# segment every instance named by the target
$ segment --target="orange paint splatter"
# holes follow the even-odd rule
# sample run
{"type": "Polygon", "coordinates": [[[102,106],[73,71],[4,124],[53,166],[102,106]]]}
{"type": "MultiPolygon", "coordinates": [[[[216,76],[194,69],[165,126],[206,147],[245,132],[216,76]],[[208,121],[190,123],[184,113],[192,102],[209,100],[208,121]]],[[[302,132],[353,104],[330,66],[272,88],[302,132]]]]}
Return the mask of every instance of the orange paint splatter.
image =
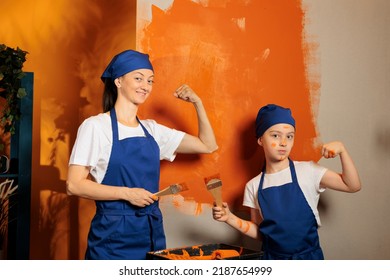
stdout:
{"type": "Polygon", "coordinates": [[[249,231],[250,227],[251,224],[247,221],[241,219],[237,219],[237,225],[241,230],[244,226],[245,224],[245,229],[242,231],[245,233],[249,231]]]}
{"type": "Polygon", "coordinates": [[[242,228],[243,225],[242,220],[238,218],[237,221],[237,226],[240,228],[242,228]]]}
{"type": "Polygon", "coordinates": [[[274,149],[277,145],[276,143],[272,143],[271,145],[274,149]]]}
{"type": "Polygon", "coordinates": [[[202,204],[200,203],[196,203],[196,207],[195,214],[196,216],[201,214],[202,212],[202,204]]]}
{"type": "Polygon", "coordinates": [[[180,208],[182,206],[182,202],[178,200],[174,200],[176,199],[172,200],[172,205],[176,208],[180,208]]]}
{"type": "Polygon", "coordinates": [[[245,233],[247,233],[249,231],[251,224],[250,222],[246,221],[245,222],[245,226],[246,226],[244,230],[242,231],[245,233]]]}

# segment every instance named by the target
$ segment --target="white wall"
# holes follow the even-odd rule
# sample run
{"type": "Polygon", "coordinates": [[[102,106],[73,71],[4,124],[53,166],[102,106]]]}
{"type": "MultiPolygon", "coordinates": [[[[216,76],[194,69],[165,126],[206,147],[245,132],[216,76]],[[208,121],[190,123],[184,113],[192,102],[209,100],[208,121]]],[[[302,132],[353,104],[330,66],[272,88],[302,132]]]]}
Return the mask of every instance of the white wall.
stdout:
{"type": "MultiPolygon", "coordinates": [[[[305,0],[308,9],[306,14],[309,20],[306,25],[307,32],[315,36],[319,45],[318,56],[320,63],[318,71],[321,76],[321,82],[318,124],[321,140],[325,142],[339,140],[344,142],[352,155],[359,170],[363,186],[360,192],[353,195],[327,191],[321,197],[320,213],[323,225],[319,232],[326,259],[390,259],[390,109],[390,0],[329,0],[325,1],[305,0]]],[[[340,171],[337,161],[321,160],[320,164],[340,171]]]]}

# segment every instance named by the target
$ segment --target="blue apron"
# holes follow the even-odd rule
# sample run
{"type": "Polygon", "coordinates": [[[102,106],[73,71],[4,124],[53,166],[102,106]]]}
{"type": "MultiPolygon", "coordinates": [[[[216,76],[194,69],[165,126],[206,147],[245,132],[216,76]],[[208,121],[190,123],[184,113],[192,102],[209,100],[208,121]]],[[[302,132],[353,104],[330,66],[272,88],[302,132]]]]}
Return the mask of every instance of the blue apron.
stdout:
{"type": "Polygon", "coordinates": [[[303,260],[320,260],[324,259],[323,253],[319,241],[317,221],[298,183],[294,165],[291,159],[289,160],[292,182],[281,186],[269,187],[263,189],[265,166],[263,169],[259,185],[258,198],[259,203],[264,220],[259,224],[259,231],[262,236],[262,240],[263,259],[276,260],[300,259],[303,260]]]}
{"type": "MultiPolygon", "coordinates": [[[[88,244],[85,259],[112,259],[141,260],[146,259],[146,252],[166,249],[162,215],[157,202],[143,208],[135,206],[126,201],[96,201],[96,214],[92,220],[88,238],[88,244]]],[[[121,140],[118,137],[118,127],[115,109],[110,112],[113,135],[113,143],[107,170],[103,179],[102,184],[117,186],[126,186],[130,188],[144,188],[153,193],[158,191],[159,187],[160,161],[160,154],[158,144],[139,121],[146,137],[132,137],[121,140]]]]}

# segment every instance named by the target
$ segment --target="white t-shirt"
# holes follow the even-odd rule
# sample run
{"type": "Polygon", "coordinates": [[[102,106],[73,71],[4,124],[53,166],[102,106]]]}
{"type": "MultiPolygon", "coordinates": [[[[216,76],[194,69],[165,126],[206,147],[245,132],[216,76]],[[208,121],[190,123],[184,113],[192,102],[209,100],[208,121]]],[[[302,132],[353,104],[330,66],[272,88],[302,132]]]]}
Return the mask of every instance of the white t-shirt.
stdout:
{"type": "MultiPolygon", "coordinates": [[[[106,172],[112,148],[112,136],[111,119],[109,114],[102,113],[95,116],[90,117],[83,122],[79,127],[77,137],[71,153],[69,164],[72,164],[91,167],[90,173],[97,183],[101,183],[106,172]]],[[[185,134],[184,132],[172,129],[148,119],[149,120],[140,120],[142,124],[156,141],[160,149],[160,160],[166,160],[173,161],[176,155],[175,151],[181,142],[185,134]]],[[[119,140],[131,137],[140,137],[145,136],[142,126],[132,127],[125,126],[118,122],[118,134],[119,140]]]]}
{"type": "MultiPolygon", "coordinates": [[[[320,218],[317,207],[320,195],[325,189],[320,187],[320,182],[327,169],[311,161],[294,161],[297,179],[303,193],[316,218],[318,226],[321,226],[320,218]]],[[[243,201],[243,205],[255,209],[259,209],[261,215],[262,215],[258,201],[258,189],[262,173],[252,179],[246,184],[243,201]]],[[[263,187],[264,189],[271,186],[281,186],[292,181],[290,167],[276,173],[269,174],[265,174],[264,178],[263,187]]]]}

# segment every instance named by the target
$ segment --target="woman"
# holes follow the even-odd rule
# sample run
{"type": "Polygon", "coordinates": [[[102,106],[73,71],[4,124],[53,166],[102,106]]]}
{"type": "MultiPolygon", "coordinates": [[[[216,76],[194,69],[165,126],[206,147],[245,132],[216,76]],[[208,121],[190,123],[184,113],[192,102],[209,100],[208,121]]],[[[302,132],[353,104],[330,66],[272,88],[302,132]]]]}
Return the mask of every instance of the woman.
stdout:
{"type": "Polygon", "coordinates": [[[231,213],[226,203],[221,207],[213,207],[213,216],[215,220],[226,223],[248,236],[262,241],[263,259],[324,259],[318,235],[318,228],[320,221],[317,207],[320,193],[328,189],[351,193],[358,192],[361,188],[359,176],[353,161],[344,145],[338,141],[325,144],[322,148],[322,157],[327,158],[334,158],[339,156],[342,168],[341,175],[335,172],[310,161],[292,161],[289,157],[294,144],[295,134],[295,121],[291,114],[290,109],[272,104],[268,104],[259,110],[256,120],[256,134],[258,144],[263,148],[266,162],[260,174],[249,181],[246,185],[244,195],[243,204],[251,209],[251,221],[244,221],[231,213]]]}
{"type": "Polygon", "coordinates": [[[175,97],[193,104],[197,113],[199,131],[197,137],[161,125],[152,120],[138,120],[137,115],[139,106],[143,104],[151,93],[154,77],[154,71],[148,55],[132,50],[127,50],[115,56],[105,70],[101,78],[105,84],[103,96],[103,108],[105,112],[86,119],[80,127],[70,158],[67,182],[67,193],[96,201],[96,213],[92,221],[88,237],[88,243],[85,259],[146,259],[146,252],[165,249],[165,238],[161,212],[158,206],[157,198],[153,193],[159,191],[160,159],[173,161],[177,153],[211,153],[217,149],[214,133],[201,100],[189,86],[183,84],[174,93],[175,97]]]}

